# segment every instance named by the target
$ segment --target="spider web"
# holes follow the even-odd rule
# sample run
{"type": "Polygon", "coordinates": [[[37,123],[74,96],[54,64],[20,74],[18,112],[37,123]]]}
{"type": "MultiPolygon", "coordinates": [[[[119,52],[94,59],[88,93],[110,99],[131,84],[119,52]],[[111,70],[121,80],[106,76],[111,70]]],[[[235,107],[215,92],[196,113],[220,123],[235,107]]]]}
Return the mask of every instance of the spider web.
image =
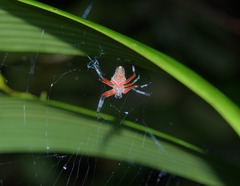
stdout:
{"type": "MultiPolygon", "coordinates": [[[[48,149],[50,148],[46,142],[46,154],[12,154],[0,155],[0,185],[101,185],[122,185],[126,183],[130,185],[161,185],[176,184],[180,181],[172,175],[136,164],[132,162],[120,162],[96,158],[81,154],[77,151],[70,154],[49,154],[48,149]]],[[[87,58],[81,58],[66,56],[40,54],[37,52],[34,54],[1,53],[1,72],[7,80],[9,86],[16,90],[30,92],[39,95],[43,92],[47,92],[47,99],[56,99],[71,103],[71,97],[76,97],[90,98],[94,97],[91,108],[96,110],[98,99],[103,91],[109,89],[100,82],[95,70],[87,68],[86,64],[91,61],[87,58]],[[97,85],[85,88],[80,86],[78,87],[83,76],[87,76],[91,83],[97,85]],[[43,62],[46,58],[50,58],[53,64],[46,64],[43,62]],[[19,76],[23,77],[16,84],[14,79],[19,76]],[[77,61],[84,61],[85,59],[86,63],[80,63],[77,61]],[[55,60],[59,61],[56,68],[55,60]],[[72,85],[68,86],[70,81],[72,85]],[[42,78],[44,73],[45,79],[42,78]],[[93,93],[97,92],[93,97],[93,93]]],[[[127,119],[142,123],[145,125],[144,120],[144,111],[149,98],[132,91],[121,99],[117,100],[113,96],[105,100],[104,106],[101,112],[107,113],[119,118],[119,126],[121,126],[122,122],[127,119]]],[[[93,56],[98,58],[104,75],[109,79],[113,74],[114,68],[110,66],[111,72],[106,70],[105,64],[102,60],[104,53],[99,56],[93,56]]],[[[128,78],[131,74],[131,66],[126,64],[126,60],[115,59],[119,64],[126,67],[126,71],[128,78]]],[[[153,134],[145,134],[150,136],[156,143],[159,148],[164,149],[154,136],[153,134]]],[[[46,121],[45,134],[48,139],[48,122],[46,121]]],[[[82,104],[89,107],[89,100],[82,104]]],[[[149,78],[141,78],[145,81],[149,81],[149,78]]],[[[27,111],[23,104],[23,112],[27,111]]],[[[108,122],[106,119],[100,122],[108,122]]]]}
{"type": "MultiPolygon", "coordinates": [[[[81,57],[77,57],[55,54],[56,55],[42,54],[37,51],[34,53],[12,53],[4,52],[0,53],[0,66],[1,74],[7,79],[7,84],[14,90],[31,93],[38,96],[46,94],[47,99],[52,100],[57,100],[71,104],[96,110],[100,96],[104,92],[111,88],[99,81],[99,74],[94,67],[92,61],[97,60],[98,67],[105,78],[109,79],[113,76],[116,66],[123,66],[126,71],[126,79],[132,75],[132,60],[119,56],[108,62],[107,53],[101,48],[101,43],[97,43],[96,46],[99,50],[99,55],[95,56],[81,57]]],[[[0,185],[122,185],[126,184],[131,185],[178,185],[185,180],[161,171],[139,165],[132,162],[123,162],[108,160],[101,158],[91,157],[87,154],[80,154],[79,150],[74,151],[70,154],[49,153],[50,147],[48,143],[48,139],[50,135],[48,131],[49,126],[48,121],[48,108],[46,108],[45,136],[46,140],[45,153],[23,154],[0,154],[0,185]]],[[[117,127],[122,127],[123,121],[128,120],[148,126],[148,117],[145,116],[148,109],[148,103],[151,97],[139,94],[131,90],[119,100],[113,96],[106,98],[101,113],[105,113],[113,116],[118,119],[117,127]]],[[[151,77],[147,72],[136,66],[136,74],[141,76],[137,84],[141,85],[151,82],[151,77]]],[[[152,133],[145,133],[143,140],[148,136],[152,139],[159,150],[164,151],[164,147],[156,138],[152,133]]],[[[99,124],[103,123],[108,124],[108,118],[103,117],[99,124]]],[[[152,92],[151,86],[142,89],[147,92],[152,92]]],[[[24,116],[28,111],[25,105],[22,105],[24,116]]],[[[40,38],[44,38],[44,28],[40,34],[40,38]]],[[[28,126],[28,121],[24,119],[24,127],[28,126]]],[[[129,142],[134,148],[134,140],[129,142]]],[[[83,40],[81,44],[86,43],[83,40]]]]}
{"type": "MultiPolygon", "coordinates": [[[[0,68],[1,72],[7,80],[9,86],[15,90],[29,92],[35,95],[40,96],[43,92],[47,92],[47,99],[57,100],[75,105],[79,105],[93,110],[97,110],[97,105],[101,94],[110,88],[99,81],[99,74],[94,67],[92,61],[97,60],[98,66],[105,78],[111,79],[116,67],[120,65],[125,68],[127,79],[132,75],[131,59],[124,58],[121,56],[116,57],[112,63],[105,58],[106,52],[101,48],[101,43],[96,43],[99,50],[99,56],[76,57],[61,55],[50,55],[42,54],[37,51],[34,54],[30,53],[8,53],[4,52],[0,53],[0,68]]],[[[166,172],[157,170],[139,165],[132,162],[123,162],[108,160],[101,158],[91,157],[87,154],[80,154],[79,150],[74,151],[70,154],[49,153],[49,147],[47,140],[50,134],[48,134],[48,123],[46,119],[45,127],[46,147],[46,153],[24,154],[0,154],[0,185],[126,185],[176,185],[185,184],[184,180],[173,175],[167,174],[166,172]]],[[[129,94],[124,95],[122,99],[115,99],[113,95],[105,100],[101,113],[105,113],[115,116],[119,121],[118,125],[121,127],[123,121],[130,120],[148,126],[148,120],[146,116],[146,111],[148,107],[148,102],[151,97],[145,96],[130,90],[129,94]]],[[[136,67],[136,73],[141,75],[141,79],[136,83],[143,84],[151,82],[151,77],[142,69],[136,67]]],[[[144,137],[150,136],[160,150],[164,150],[164,146],[160,143],[152,133],[146,133],[144,137]]],[[[108,118],[103,118],[100,122],[108,123],[108,118]]],[[[146,87],[146,92],[152,92],[151,87],[146,87]]],[[[168,122],[170,127],[174,126],[175,122],[168,122]]],[[[79,42],[74,45],[82,45],[86,41],[79,42]]],[[[40,34],[41,39],[44,35],[44,28],[40,34]]],[[[25,113],[27,108],[23,105],[23,113],[25,113]]],[[[48,111],[46,107],[46,118],[48,111]]],[[[26,125],[28,121],[23,121],[26,125]]],[[[134,146],[134,141],[130,142],[134,146]]],[[[88,12],[83,15],[87,16],[88,12]]]]}
{"type": "MultiPolygon", "coordinates": [[[[142,166],[133,162],[122,162],[93,157],[86,154],[80,154],[79,150],[75,151],[70,154],[49,153],[48,136],[49,138],[48,127],[48,110],[46,107],[46,121],[45,125],[46,153],[18,154],[0,154],[0,185],[126,185],[180,185],[191,182],[165,172],[142,166]]],[[[127,59],[120,56],[114,59],[114,63],[108,62],[105,57],[106,53],[102,48],[100,42],[97,45],[100,51],[98,56],[76,57],[61,55],[50,55],[42,54],[37,51],[34,53],[10,53],[4,52],[0,53],[0,67],[1,73],[6,79],[9,86],[15,90],[29,92],[35,95],[39,96],[45,92],[47,95],[47,99],[51,99],[96,110],[99,99],[101,94],[110,88],[99,81],[99,74],[93,66],[92,60],[97,60],[102,73],[105,78],[111,79],[116,67],[120,65],[125,68],[127,79],[132,75],[132,68],[131,59],[127,59]]],[[[106,99],[101,112],[114,116],[119,119],[118,127],[122,127],[122,122],[128,120],[136,122],[145,126],[149,126],[146,114],[150,97],[139,94],[133,91],[131,91],[120,99],[116,99],[112,96],[106,99]]],[[[136,83],[143,84],[151,82],[151,76],[142,69],[136,66],[136,73],[141,75],[140,80],[136,83]]],[[[149,136],[160,150],[165,151],[164,147],[156,138],[152,133],[145,133],[144,138],[149,136]]],[[[154,93],[149,85],[144,91],[154,93]]],[[[108,123],[108,118],[103,118],[99,123],[108,123]]],[[[175,127],[175,121],[171,122],[166,122],[171,127],[175,127]]],[[[22,107],[23,113],[27,113],[27,109],[24,104],[22,107]]],[[[42,30],[40,37],[44,37],[44,30],[42,30]]],[[[130,142],[134,147],[134,140],[130,142]]],[[[26,127],[28,121],[24,121],[26,127]]]]}

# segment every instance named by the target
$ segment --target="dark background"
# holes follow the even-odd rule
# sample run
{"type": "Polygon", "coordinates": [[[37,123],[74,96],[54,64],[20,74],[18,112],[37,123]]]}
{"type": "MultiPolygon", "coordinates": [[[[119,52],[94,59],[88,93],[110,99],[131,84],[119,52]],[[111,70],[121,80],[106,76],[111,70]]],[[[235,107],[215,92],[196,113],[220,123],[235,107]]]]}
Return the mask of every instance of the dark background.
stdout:
{"type": "MultiPolygon", "coordinates": [[[[108,0],[96,1],[86,0],[82,1],[78,0],[41,0],[43,2],[76,15],[81,16],[87,7],[92,3],[92,8],[87,19],[112,29],[146,44],[176,59],[198,73],[219,89],[238,105],[240,104],[240,62],[240,12],[237,0],[221,0],[217,1],[211,0],[161,0],[157,1],[151,0],[114,1],[108,0]]],[[[137,67],[137,72],[141,74],[140,85],[150,81],[152,85],[145,90],[153,93],[149,99],[131,92],[123,99],[126,109],[135,108],[130,113],[127,119],[142,121],[143,120],[151,127],[184,140],[202,148],[207,151],[240,166],[240,146],[239,137],[217,112],[204,101],[176,80],[165,73],[148,72],[137,67]],[[140,105],[135,104],[140,101],[140,105]]],[[[87,70],[83,70],[80,77],[77,70],[61,79],[50,92],[50,98],[89,108],[95,110],[100,95],[104,90],[96,75],[87,70]],[[73,81],[75,77],[79,77],[78,81],[73,81]]],[[[45,82],[52,80],[52,74],[43,78],[41,74],[49,72],[53,69],[61,74],[66,71],[67,64],[51,63],[52,59],[39,55],[39,61],[45,61],[39,65],[31,81],[37,81],[30,91],[37,94],[44,90],[49,91],[49,83],[45,82]]],[[[106,167],[99,172],[109,175],[117,168],[126,171],[130,165],[125,164],[118,168],[118,162],[98,160],[97,168],[106,167]]],[[[116,112],[111,105],[120,104],[112,98],[106,101],[102,111],[116,116],[116,112]]],[[[145,184],[150,174],[156,180],[159,172],[145,168],[141,173],[145,184]]],[[[115,68],[104,62],[102,68],[108,79],[112,76],[115,68]]],[[[137,176],[141,168],[131,165],[131,176],[137,176]]],[[[126,63],[127,77],[131,75],[130,65],[126,63]]],[[[72,62],[77,60],[72,58],[68,60],[75,69],[79,67],[72,62]]],[[[90,160],[86,159],[94,166],[96,159],[90,160]]],[[[164,178],[166,179],[173,178],[173,174],[164,178]]],[[[26,86],[21,88],[26,92],[26,86]]],[[[175,179],[172,184],[177,184],[175,179]]],[[[167,184],[163,180],[162,185],[167,184]]]]}

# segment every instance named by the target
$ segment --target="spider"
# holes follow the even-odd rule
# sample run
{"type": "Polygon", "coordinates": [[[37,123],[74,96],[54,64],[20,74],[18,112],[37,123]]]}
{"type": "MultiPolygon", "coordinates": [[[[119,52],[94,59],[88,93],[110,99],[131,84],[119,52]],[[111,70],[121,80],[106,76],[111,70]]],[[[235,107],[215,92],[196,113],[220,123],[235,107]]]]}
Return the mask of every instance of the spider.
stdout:
{"type": "Polygon", "coordinates": [[[109,86],[113,88],[112,89],[105,92],[101,95],[96,112],[98,113],[98,118],[101,118],[100,113],[100,111],[103,106],[105,98],[107,98],[114,95],[116,99],[118,99],[122,98],[122,94],[126,94],[131,90],[132,90],[138,93],[146,96],[150,96],[150,93],[148,93],[135,89],[138,88],[143,88],[149,85],[150,83],[142,85],[135,85],[136,82],[140,79],[140,75],[139,74],[136,78],[135,69],[135,68],[133,65],[132,68],[133,75],[127,79],[126,80],[125,74],[125,70],[122,66],[118,66],[115,71],[114,75],[112,76],[111,80],[104,78],[101,72],[98,64],[95,64],[95,69],[98,74],[100,78],[100,81],[109,86]]]}

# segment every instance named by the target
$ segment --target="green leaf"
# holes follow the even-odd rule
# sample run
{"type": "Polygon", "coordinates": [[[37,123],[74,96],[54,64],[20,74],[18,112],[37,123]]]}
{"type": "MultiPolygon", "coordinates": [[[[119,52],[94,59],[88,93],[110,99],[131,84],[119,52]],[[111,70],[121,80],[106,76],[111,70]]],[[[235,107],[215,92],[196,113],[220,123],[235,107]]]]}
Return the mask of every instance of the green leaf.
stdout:
{"type": "Polygon", "coordinates": [[[1,123],[0,128],[0,149],[1,153],[18,152],[46,152],[79,153],[91,156],[101,157],[123,161],[129,161],[172,173],[181,176],[188,178],[207,185],[223,185],[226,183],[233,185],[238,182],[238,177],[236,167],[215,160],[206,154],[190,150],[168,141],[159,139],[158,143],[142,132],[130,130],[125,126],[120,127],[115,123],[109,123],[107,124],[99,122],[95,117],[88,117],[84,114],[80,114],[58,109],[32,101],[20,100],[4,96],[0,96],[0,119],[1,123]],[[222,180],[222,176],[228,174],[227,180],[222,180]]]}

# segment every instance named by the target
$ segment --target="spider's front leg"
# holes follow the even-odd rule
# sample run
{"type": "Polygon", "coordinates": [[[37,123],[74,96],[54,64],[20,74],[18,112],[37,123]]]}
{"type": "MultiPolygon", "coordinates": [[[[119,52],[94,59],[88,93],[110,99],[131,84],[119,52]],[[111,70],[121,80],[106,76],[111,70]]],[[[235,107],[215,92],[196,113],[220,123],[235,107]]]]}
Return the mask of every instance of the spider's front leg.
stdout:
{"type": "Polygon", "coordinates": [[[99,62],[97,58],[92,59],[88,56],[86,57],[88,57],[90,61],[87,66],[89,68],[93,68],[96,72],[100,78],[101,80],[103,77],[103,75],[99,65],[99,62]]]}
{"type": "Polygon", "coordinates": [[[99,80],[106,84],[110,86],[113,86],[111,82],[105,78],[104,79],[103,74],[100,68],[98,60],[96,58],[92,59],[88,56],[88,57],[90,60],[89,65],[88,63],[88,68],[93,68],[95,70],[99,77],[99,80]]]}

